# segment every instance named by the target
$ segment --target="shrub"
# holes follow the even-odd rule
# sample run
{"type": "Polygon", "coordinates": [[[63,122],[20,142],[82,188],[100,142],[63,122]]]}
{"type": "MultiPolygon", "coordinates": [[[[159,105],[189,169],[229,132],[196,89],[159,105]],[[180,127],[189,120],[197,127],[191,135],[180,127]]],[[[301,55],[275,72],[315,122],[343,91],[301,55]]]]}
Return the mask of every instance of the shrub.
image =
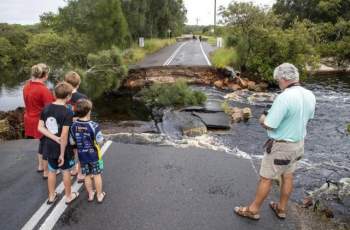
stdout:
{"type": "Polygon", "coordinates": [[[193,91],[187,84],[184,80],[179,80],[172,84],[155,84],[148,88],[142,90],[141,93],[143,100],[147,106],[152,107],[167,107],[172,106],[176,107],[183,106],[200,105],[204,103],[207,99],[205,94],[201,92],[197,91],[193,91]]]}
{"type": "Polygon", "coordinates": [[[211,60],[214,66],[220,68],[222,68],[228,66],[232,66],[236,63],[237,59],[237,55],[235,49],[231,48],[220,48],[213,52],[211,56],[211,60]]]}

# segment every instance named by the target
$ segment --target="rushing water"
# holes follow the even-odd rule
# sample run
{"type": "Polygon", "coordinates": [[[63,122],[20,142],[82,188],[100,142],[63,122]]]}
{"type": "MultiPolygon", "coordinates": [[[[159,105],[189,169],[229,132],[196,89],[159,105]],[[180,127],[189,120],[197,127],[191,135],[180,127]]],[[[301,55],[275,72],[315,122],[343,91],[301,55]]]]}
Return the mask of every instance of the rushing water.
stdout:
{"type": "MultiPolygon", "coordinates": [[[[305,158],[301,163],[296,173],[296,188],[292,198],[297,201],[305,196],[307,192],[318,188],[328,180],[337,181],[342,178],[350,177],[350,138],[346,131],[346,124],[350,122],[350,76],[319,76],[310,78],[305,82],[305,87],[313,91],[317,98],[317,102],[315,118],[309,124],[307,137],[305,143],[305,158]]],[[[163,143],[181,146],[193,145],[220,150],[252,159],[257,168],[263,151],[262,146],[267,137],[265,130],[258,123],[258,118],[270,103],[262,102],[252,103],[247,96],[243,96],[237,101],[230,101],[231,106],[250,107],[253,112],[253,118],[245,123],[233,124],[231,131],[219,132],[213,132],[204,137],[190,140],[182,140],[171,141],[163,136],[147,136],[148,141],[141,140],[134,136],[134,143],[163,143]]],[[[96,116],[101,120],[150,120],[148,111],[141,105],[132,101],[130,96],[104,96],[94,101],[96,106],[96,116]]],[[[23,82],[18,80],[17,84],[10,84],[2,83],[0,90],[0,111],[12,110],[19,106],[23,106],[22,93],[23,82]]],[[[224,101],[225,96],[228,92],[219,91],[213,88],[203,87],[194,87],[208,94],[209,104],[224,101]]],[[[343,216],[350,216],[350,199],[328,203],[337,213],[343,216]]],[[[125,134],[119,141],[125,141],[125,134]]]]}

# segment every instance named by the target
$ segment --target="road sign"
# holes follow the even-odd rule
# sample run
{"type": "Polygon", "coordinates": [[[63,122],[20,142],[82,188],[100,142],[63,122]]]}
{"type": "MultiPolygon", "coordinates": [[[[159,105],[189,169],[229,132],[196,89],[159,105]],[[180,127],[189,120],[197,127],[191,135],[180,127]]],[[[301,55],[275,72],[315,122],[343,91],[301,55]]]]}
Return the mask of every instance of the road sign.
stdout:
{"type": "Polygon", "coordinates": [[[217,47],[220,48],[223,46],[223,41],[222,37],[218,37],[217,40],[217,47]]]}
{"type": "Polygon", "coordinates": [[[139,47],[142,47],[143,49],[144,45],[144,37],[140,37],[139,40],[139,47]]]}

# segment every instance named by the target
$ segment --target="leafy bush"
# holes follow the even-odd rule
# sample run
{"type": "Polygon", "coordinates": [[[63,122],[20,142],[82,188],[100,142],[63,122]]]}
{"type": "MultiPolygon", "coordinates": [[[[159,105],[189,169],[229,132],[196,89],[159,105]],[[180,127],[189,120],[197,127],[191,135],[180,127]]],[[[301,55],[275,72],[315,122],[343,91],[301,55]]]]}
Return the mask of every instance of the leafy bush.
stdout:
{"type": "Polygon", "coordinates": [[[174,107],[183,106],[200,105],[204,103],[207,99],[205,94],[201,92],[191,90],[190,88],[184,80],[178,80],[173,84],[166,85],[164,84],[155,84],[148,88],[141,90],[141,94],[146,105],[150,107],[161,107],[176,106],[174,107]]]}
{"type": "Polygon", "coordinates": [[[214,66],[220,68],[222,68],[228,66],[233,66],[237,61],[237,54],[234,48],[221,48],[219,49],[218,49],[211,54],[211,60],[214,66]]]}

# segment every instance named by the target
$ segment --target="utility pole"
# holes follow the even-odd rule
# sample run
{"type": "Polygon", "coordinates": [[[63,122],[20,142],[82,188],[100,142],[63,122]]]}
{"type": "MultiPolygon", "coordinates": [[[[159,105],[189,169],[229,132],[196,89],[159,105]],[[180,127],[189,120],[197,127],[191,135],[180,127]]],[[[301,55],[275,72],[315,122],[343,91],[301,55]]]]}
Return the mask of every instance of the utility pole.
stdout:
{"type": "Polygon", "coordinates": [[[216,21],[217,7],[216,6],[217,0],[214,0],[214,34],[216,30],[216,21]]]}
{"type": "Polygon", "coordinates": [[[199,17],[197,17],[196,19],[197,27],[199,24],[199,17]]]}

